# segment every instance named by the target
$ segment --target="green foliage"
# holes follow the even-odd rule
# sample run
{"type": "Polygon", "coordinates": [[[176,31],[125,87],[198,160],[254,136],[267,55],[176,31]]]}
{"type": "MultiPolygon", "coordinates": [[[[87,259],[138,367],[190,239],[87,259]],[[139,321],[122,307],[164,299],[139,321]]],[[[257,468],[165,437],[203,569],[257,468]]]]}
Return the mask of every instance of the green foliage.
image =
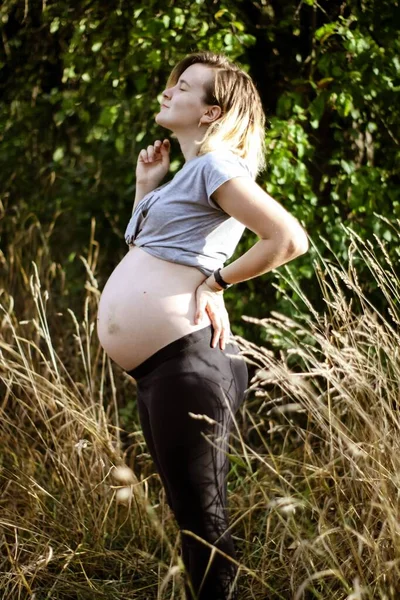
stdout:
{"type": "MultiPolygon", "coordinates": [[[[396,25],[400,8],[388,0],[360,3],[351,0],[340,6],[330,2],[324,8],[314,1],[267,4],[226,0],[217,4],[200,0],[168,5],[156,1],[101,4],[87,0],[71,7],[65,2],[30,3],[8,0],[0,7],[0,26],[2,31],[0,124],[1,137],[0,156],[1,200],[5,216],[24,223],[29,214],[37,215],[42,223],[51,223],[57,213],[52,251],[56,260],[65,266],[70,283],[68,305],[81,306],[82,265],[73,258],[87,251],[91,219],[96,218],[96,235],[101,245],[98,277],[101,285],[125,251],[123,233],[131,212],[135,188],[135,166],[139,150],[164,134],[154,123],[160,95],[171,68],[186,53],[202,48],[225,53],[255,77],[269,121],[267,126],[268,166],[259,184],[298,218],[316,246],[289,266],[316,305],[321,301],[311,265],[317,251],[324,252],[320,239],[327,239],[339,259],[345,259],[348,252],[340,224],[351,225],[362,237],[391,239],[391,223],[399,217],[399,106],[396,102],[400,75],[399,42],[396,25]],[[376,219],[376,212],[389,220],[376,219]]],[[[286,294],[291,293],[280,270],[245,283],[226,294],[235,332],[253,337],[250,325],[239,320],[242,313],[261,318],[272,309],[297,314],[286,294]]],[[[181,153],[173,139],[171,172],[182,166],[181,153]]],[[[2,224],[3,248],[13,242],[8,218],[2,224]]],[[[234,258],[244,252],[256,239],[247,231],[234,258]]],[[[363,268],[359,275],[371,293],[376,289],[363,268]]]]}
{"type": "MultiPolygon", "coordinates": [[[[310,19],[307,31],[312,43],[307,43],[295,25],[297,11],[294,4],[282,11],[274,4],[274,23],[267,22],[258,34],[257,45],[261,47],[263,33],[266,37],[274,25],[273,52],[280,57],[279,67],[283,76],[278,83],[281,92],[271,110],[267,135],[269,150],[269,165],[261,183],[267,191],[297,216],[309,234],[316,249],[297,260],[287,268],[304,285],[309,298],[320,306],[319,289],[312,274],[311,263],[317,251],[324,252],[322,238],[327,238],[339,260],[345,260],[349,254],[343,235],[342,225],[349,225],[365,239],[392,239],[391,225],[400,217],[399,164],[399,105],[396,99],[400,81],[399,38],[395,33],[399,19],[399,7],[389,2],[346,3],[338,15],[334,6],[326,7],[327,13],[315,3],[307,2],[314,7],[312,13],[304,6],[303,23],[310,19]],[[288,25],[288,12],[293,25],[290,52],[284,45],[288,41],[283,36],[288,25]]],[[[292,292],[281,275],[284,269],[278,270],[279,283],[274,308],[295,315],[292,292]]],[[[271,295],[264,301],[265,280],[255,281],[254,294],[262,307],[258,314],[264,316],[271,308],[271,295]]],[[[370,293],[376,292],[376,283],[370,280],[369,271],[360,265],[360,276],[363,284],[370,293]]],[[[398,259],[398,250],[392,247],[392,260],[398,259]]],[[[268,59],[265,63],[269,79],[268,59]]]]}

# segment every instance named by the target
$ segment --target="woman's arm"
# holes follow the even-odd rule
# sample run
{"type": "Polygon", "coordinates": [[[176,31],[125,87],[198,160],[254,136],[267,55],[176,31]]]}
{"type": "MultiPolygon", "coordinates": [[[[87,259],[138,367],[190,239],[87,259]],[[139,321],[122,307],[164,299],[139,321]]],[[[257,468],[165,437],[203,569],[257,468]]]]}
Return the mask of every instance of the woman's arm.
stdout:
{"type": "MultiPolygon", "coordinates": [[[[243,255],[221,270],[221,277],[228,283],[238,283],[256,277],[282,265],[308,251],[309,244],[306,232],[296,219],[268,194],[252,179],[245,177],[236,177],[222,184],[213,195],[213,199],[225,212],[239,221],[260,237],[259,241],[243,255]]],[[[221,289],[212,275],[205,282],[215,289],[221,289]]]]}
{"type": "Polygon", "coordinates": [[[146,149],[142,149],[139,154],[136,169],[136,193],[132,212],[135,210],[136,206],[143,198],[147,194],[156,188],[169,170],[170,162],[169,156],[170,150],[170,143],[167,138],[162,142],[157,139],[153,145],[149,145],[146,149]]]}
{"type": "Polygon", "coordinates": [[[137,204],[150,192],[158,186],[152,183],[148,184],[141,184],[137,183],[136,186],[136,190],[134,202],[132,212],[133,213],[135,209],[137,204]]]}

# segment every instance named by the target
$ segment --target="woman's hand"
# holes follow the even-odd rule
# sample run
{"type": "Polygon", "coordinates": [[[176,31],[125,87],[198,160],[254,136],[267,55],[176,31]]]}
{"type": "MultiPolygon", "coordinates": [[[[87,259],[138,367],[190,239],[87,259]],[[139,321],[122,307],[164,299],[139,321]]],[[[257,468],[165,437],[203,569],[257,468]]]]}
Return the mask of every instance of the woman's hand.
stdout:
{"type": "Polygon", "coordinates": [[[225,350],[225,345],[229,342],[230,334],[230,327],[229,316],[224,303],[223,294],[223,290],[213,290],[204,282],[196,289],[196,305],[195,324],[199,323],[203,317],[206,311],[211,321],[214,332],[213,331],[212,347],[216,347],[219,340],[221,350],[225,350]]]}
{"type": "Polygon", "coordinates": [[[142,149],[139,154],[136,169],[136,183],[140,185],[148,185],[150,182],[155,188],[168,172],[170,164],[170,160],[169,156],[170,150],[170,143],[168,139],[164,139],[163,142],[157,139],[153,145],[149,145],[146,149],[142,149]]]}

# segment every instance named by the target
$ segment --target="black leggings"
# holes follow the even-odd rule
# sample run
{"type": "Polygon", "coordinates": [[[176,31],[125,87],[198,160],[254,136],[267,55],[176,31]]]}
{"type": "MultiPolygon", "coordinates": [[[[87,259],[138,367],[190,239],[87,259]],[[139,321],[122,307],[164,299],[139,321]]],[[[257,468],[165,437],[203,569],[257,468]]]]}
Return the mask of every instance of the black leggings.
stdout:
{"type": "MultiPolygon", "coordinates": [[[[140,421],[146,442],[164,486],[168,503],[175,515],[180,530],[189,530],[234,559],[235,553],[226,513],[226,477],[229,469],[228,438],[233,425],[231,412],[235,413],[243,401],[248,382],[247,366],[236,345],[230,341],[224,350],[211,347],[213,329],[212,325],[187,335],[163,347],[136,368],[128,372],[137,382],[137,402],[140,421]],[[206,415],[205,419],[196,418],[191,415],[206,415]]],[[[237,570],[234,564],[216,551],[210,562],[211,551],[208,546],[182,533],[182,557],[187,574],[186,593],[189,600],[235,600],[238,594],[232,589],[237,570]]]]}

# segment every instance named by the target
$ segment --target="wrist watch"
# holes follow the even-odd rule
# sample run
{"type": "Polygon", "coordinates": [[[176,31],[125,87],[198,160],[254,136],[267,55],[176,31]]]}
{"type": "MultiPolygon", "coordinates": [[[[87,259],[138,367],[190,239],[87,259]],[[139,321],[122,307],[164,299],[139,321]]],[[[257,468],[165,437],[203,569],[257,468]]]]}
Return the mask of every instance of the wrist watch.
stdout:
{"type": "Polygon", "coordinates": [[[223,289],[227,289],[233,285],[226,282],[225,282],[220,274],[220,270],[222,269],[218,268],[220,269],[215,270],[213,274],[215,280],[223,289]]]}

